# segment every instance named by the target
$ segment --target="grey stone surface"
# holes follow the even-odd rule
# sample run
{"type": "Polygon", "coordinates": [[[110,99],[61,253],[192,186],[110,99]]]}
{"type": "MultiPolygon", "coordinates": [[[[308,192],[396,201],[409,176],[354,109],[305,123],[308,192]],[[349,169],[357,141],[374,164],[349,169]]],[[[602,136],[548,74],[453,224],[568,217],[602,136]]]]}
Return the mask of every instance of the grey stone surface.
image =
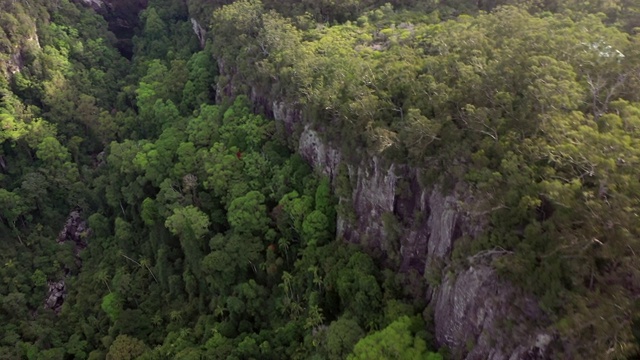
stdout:
{"type": "MultiPolygon", "coordinates": [[[[441,282],[424,294],[434,311],[435,333],[438,344],[449,347],[455,359],[528,360],[553,358],[546,348],[554,338],[543,330],[544,317],[535,300],[498,276],[486,259],[504,255],[501,251],[490,251],[485,254],[478,254],[469,259],[469,266],[453,270],[449,267],[451,254],[457,240],[464,236],[473,239],[479,235],[487,221],[486,214],[474,210],[481,201],[462,183],[453,185],[454,190],[445,192],[438,187],[422,185],[418,179],[420,170],[403,164],[388,164],[379,156],[361,157],[367,159],[357,164],[346,161],[338,146],[323,141],[322,132],[304,121],[304,109],[280,99],[271,99],[253,87],[250,96],[255,106],[276,119],[277,125],[290,136],[289,141],[317,172],[335,179],[340,163],[345,161],[353,191],[350,199],[340,199],[341,202],[349,202],[355,213],[355,221],[339,217],[337,221],[337,232],[339,237],[383,254],[392,247],[382,219],[384,214],[393,214],[400,224],[399,249],[400,258],[396,270],[403,272],[414,270],[423,274],[427,268],[437,260],[441,268],[441,282]]],[[[237,88],[232,81],[223,89],[228,96],[234,94],[237,88]]],[[[219,67],[228,79],[234,79],[233,73],[225,74],[230,68],[219,62],[219,67]]]]}

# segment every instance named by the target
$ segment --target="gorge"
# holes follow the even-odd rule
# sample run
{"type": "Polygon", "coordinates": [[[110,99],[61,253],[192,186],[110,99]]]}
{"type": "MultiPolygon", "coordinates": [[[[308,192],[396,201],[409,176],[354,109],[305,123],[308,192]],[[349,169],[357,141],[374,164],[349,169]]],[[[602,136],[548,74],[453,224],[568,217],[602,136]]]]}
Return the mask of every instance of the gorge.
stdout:
{"type": "Polygon", "coordinates": [[[637,323],[640,292],[638,198],[640,53],[634,28],[640,9],[627,2],[584,6],[573,2],[531,5],[518,1],[478,2],[279,1],[177,1],[61,0],[54,3],[2,2],[0,45],[0,142],[1,274],[0,318],[6,324],[0,350],[8,358],[53,359],[228,359],[362,359],[379,358],[478,359],[637,358],[637,323]]]}

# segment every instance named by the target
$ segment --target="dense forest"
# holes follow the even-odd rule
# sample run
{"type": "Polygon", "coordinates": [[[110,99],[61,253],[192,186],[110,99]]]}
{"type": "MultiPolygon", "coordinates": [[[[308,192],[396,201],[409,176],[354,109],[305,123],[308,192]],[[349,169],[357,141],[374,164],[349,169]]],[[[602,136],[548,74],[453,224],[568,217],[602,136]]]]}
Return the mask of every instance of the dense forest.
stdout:
{"type": "MultiPolygon", "coordinates": [[[[640,181],[640,3],[632,0],[586,1],[263,0],[149,0],[129,40],[112,33],[106,20],[85,4],[59,0],[0,0],[0,359],[463,359],[475,344],[453,349],[435,339],[430,293],[481,258],[520,293],[535,298],[541,314],[534,325],[553,335],[545,354],[547,358],[639,359],[640,355],[640,181]],[[466,193],[459,205],[482,226],[478,234],[459,234],[449,256],[422,269],[400,269],[401,215],[385,214],[383,250],[343,239],[339,230],[357,217],[350,200],[357,185],[349,169],[374,157],[386,164],[400,164],[419,170],[421,187],[436,187],[446,193],[466,193]],[[303,127],[312,127],[344,156],[340,172],[332,178],[316,171],[296,150],[303,127]],[[297,110],[302,121],[288,127],[274,120],[274,100],[297,110]],[[202,42],[193,31],[198,21],[207,31],[202,42]]],[[[527,330],[507,319],[498,330],[506,334],[527,330]]]]}

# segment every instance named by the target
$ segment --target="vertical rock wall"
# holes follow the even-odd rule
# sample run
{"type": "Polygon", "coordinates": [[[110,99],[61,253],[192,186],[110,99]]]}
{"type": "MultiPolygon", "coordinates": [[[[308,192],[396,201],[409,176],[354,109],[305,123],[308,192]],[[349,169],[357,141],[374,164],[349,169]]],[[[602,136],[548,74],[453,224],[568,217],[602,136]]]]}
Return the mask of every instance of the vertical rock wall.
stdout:
{"type": "MultiPolygon", "coordinates": [[[[41,47],[36,30],[35,24],[32,29],[32,33],[21,43],[17,45],[13,53],[7,54],[9,58],[4,61],[0,61],[0,76],[9,77],[21,71],[25,65],[25,55],[31,52],[39,51],[41,47]]],[[[0,54],[0,57],[4,54],[0,54]]]]}
{"type": "MultiPolygon", "coordinates": [[[[444,193],[438,186],[424,186],[420,184],[418,170],[402,164],[387,164],[380,158],[374,156],[359,164],[346,164],[353,191],[350,199],[339,199],[348,203],[355,214],[350,221],[343,216],[338,217],[338,235],[347,241],[360,244],[385,256],[396,251],[397,271],[440,272],[441,283],[428,289],[434,313],[436,336],[439,343],[450,348],[456,359],[489,359],[493,360],[542,359],[551,357],[545,350],[553,338],[543,330],[544,316],[533,299],[498,277],[489,264],[493,257],[502,255],[500,251],[493,251],[469,257],[469,266],[452,274],[447,267],[456,240],[464,236],[475,238],[481,233],[485,219],[476,218],[464,210],[464,204],[474,200],[463,184],[457,184],[452,192],[444,193]],[[385,218],[391,216],[397,221],[396,235],[385,228],[385,218]]],[[[298,151],[318,172],[335,180],[343,157],[338,148],[324,142],[319,133],[308,124],[301,124],[301,111],[281,102],[273,102],[271,110],[274,117],[290,134],[295,134],[294,129],[302,127],[303,131],[298,140],[298,151]]]]}

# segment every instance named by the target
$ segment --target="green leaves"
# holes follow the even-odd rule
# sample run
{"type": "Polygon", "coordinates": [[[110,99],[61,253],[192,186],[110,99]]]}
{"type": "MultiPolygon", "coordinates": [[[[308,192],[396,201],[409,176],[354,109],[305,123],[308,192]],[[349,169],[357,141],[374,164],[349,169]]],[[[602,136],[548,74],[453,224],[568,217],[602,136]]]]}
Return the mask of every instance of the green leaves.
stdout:
{"type": "Polygon", "coordinates": [[[329,220],[325,214],[319,210],[315,210],[306,216],[302,225],[302,236],[305,241],[307,246],[318,246],[326,244],[330,239],[332,229],[329,226],[329,220]]]}
{"type": "Polygon", "coordinates": [[[186,207],[178,207],[173,210],[173,214],[166,219],[165,225],[173,234],[179,236],[181,246],[185,255],[185,259],[191,270],[195,276],[201,276],[201,262],[205,254],[206,244],[202,238],[208,233],[210,224],[209,217],[196,207],[190,205],[186,207]]]}
{"type": "Polygon", "coordinates": [[[441,129],[441,124],[436,121],[428,119],[426,116],[422,115],[419,109],[412,108],[408,110],[406,123],[401,124],[405,127],[401,131],[401,138],[409,152],[410,156],[415,158],[419,158],[428,152],[429,145],[435,141],[439,140],[439,133],[441,129]]]}
{"type": "Polygon", "coordinates": [[[442,356],[427,350],[426,342],[422,339],[413,335],[413,320],[407,316],[403,316],[392,323],[386,328],[365,337],[356,344],[352,354],[346,358],[350,360],[367,359],[377,360],[410,359],[442,360],[442,356]]]}
{"type": "Polygon", "coordinates": [[[66,162],[70,160],[70,157],[67,149],[62,146],[56,138],[52,137],[45,137],[42,141],[38,146],[36,154],[40,160],[42,160],[49,167],[60,167],[66,162]]]}
{"type": "Polygon", "coordinates": [[[106,358],[109,360],[128,360],[135,359],[142,355],[147,351],[148,351],[148,347],[140,340],[130,336],[126,335],[118,335],[114,341],[109,348],[109,351],[106,358]]]}
{"type": "Polygon", "coordinates": [[[7,222],[11,228],[15,228],[17,220],[20,216],[24,214],[28,211],[28,207],[26,207],[22,199],[18,194],[14,193],[0,187],[0,208],[2,209],[0,212],[0,216],[3,220],[7,222]]]}
{"type": "Polygon", "coordinates": [[[269,220],[266,214],[266,206],[264,205],[265,197],[259,191],[249,191],[246,195],[236,198],[230,203],[227,215],[227,218],[232,229],[239,234],[246,234],[261,235],[265,233],[268,228],[269,220]]]}
{"type": "Polygon", "coordinates": [[[188,207],[177,208],[173,210],[173,214],[166,219],[165,225],[173,234],[182,237],[187,237],[196,239],[200,239],[207,233],[210,222],[208,216],[194,206],[186,206],[188,207]]]}
{"type": "Polygon", "coordinates": [[[107,314],[112,322],[115,322],[118,318],[122,310],[121,298],[115,293],[110,292],[110,293],[103,297],[101,305],[101,309],[107,314]]]}
{"type": "Polygon", "coordinates": [[[362,323],[366,323],[375,324],[382,319],[379,318],[382,302],[382,293],[375,277],[375,267],[371,258],[361,253],[354,253],[349,259],[347,266],[338,273],[338,277],[336,283],[338,293],[343,302],[344,309],[354,315],[358,314],[358,319],[362,323]]]}
{"type": "Polygon", "coordinates": [[[348,354],[352,352],[353,348],[360,339],[365,336],[365,333],[356,321],[342,317],[330,324],[327,336],[327,348],[330,359],[344,359],[348,354]]]}
{"type": "MultiPolygon", "coordinates": [[[[280,100],[340,149],[344,160],[335,185],[341,199],[341,217],[354,217],[347,167],[376,153],[397,163],[407,163],[455,183],[468,181],[474,210],[488,222],[484,238],[473,240],[473,249],[502,248],[512,253],[492,264],[538,298],[561,335],[594,347],[595,356],[580,348],[573,356],[598,358],[610,349],[621,358],[632,345],[629,321],[639,271],[635,256],[640,250],[637,210],[640,117],[637,40],[603,23],[602,16],[530,12],[522,6],[498,8],[491,12],[439,22],[448,12],[395,11],[390,4],[373,11],[376,1],[234,1],[187,1],[153,0],[142,14],[132,63],[117,57],[103,21],[65,0],[51,5],[35,0],[27,8],[19,2],[8,2],[0,13],[0,63],[24,62],[10,80],[0,80],[0,234],[23,241],[29,252],[9,241],[2,247],[5,311],[18,319],[7,321],[3,352],[17,358],[47,347],[46,357],[90,357],[129,358],[146,352],[144,342],[159,347],[146,357],[205,358],[343,358],[353,350],[352,358],[439,358],[427,352],[419,321],[402,317],[383,330],[363,338],[366,332],[424,307],[407,305],[382,315],[401,291],[385,281],[374,261],[358,249],[332,242],[337,218],[329,179],[318,180],[300,156],[293,156],[276,136],[276,124],[250,109],[280,100]],[[54,332],[47,315],[24,321],[41,300],[32,289],[61,274],[59,262],[71,270],[70,295],[54,332]],[[89,210],[92,235],[88,249],[74,252],[71,244],[59,248],[51,240],[71,205],[89,210]],[[207,49],[191,55],[198,44],[187,17],[204,19],[214,12],[207,49]],[[251,93],[257,104],[240,95],[231,104],[225,97],[251,93]],[[101,308],[113,322],[111,328],[98,313],[101,308]],[[82,259],[83,271],[76,277],[76,259],[82,259]],[[19,341],[32,341],[15,349],[5,350],[19,341]],[[223,100],[220,105],[207,105],[216,97],[223,100]],[[153,316],[156,329],[143,321],[153,316]],[[137,336],[113,338],[121,332],[137,336]]],[[[608,19],[628,28],[637,8],[619,0],[604,4],[551,3],[559,8],[576,9],[584,6],[605,11],[608,19]]],[[[385,226],[396,239],[396,219],[386,216],[385,226]]],[[[474,10],[476,6],[448,1],[447,5],[474,10]]],[[[481,4],[493,10],[496,1],[481,4]]]]}
{"type": "Polygon", "coordinates": [[[233,149],[229,149],[222,143],[216,142],[209,151],[205,160],[205,169],[209,177],[203,182],[206,189],[211,190],[213,194],[223,199],[227,202],[236,197],[240,196],[248,190],[242,180],[242,172],[243,164],[236,154],[238,150],[233,149]]]}
{"type": "Polygon", "coordinates": [[[14,117],[9,114],[4,113],[0,113],[0,129],[2,129],[2,132],[0,132],[0,144],[7,140],[17,140],[26,134],[26,128],[25,124],[18,121],[14,117]]]}

